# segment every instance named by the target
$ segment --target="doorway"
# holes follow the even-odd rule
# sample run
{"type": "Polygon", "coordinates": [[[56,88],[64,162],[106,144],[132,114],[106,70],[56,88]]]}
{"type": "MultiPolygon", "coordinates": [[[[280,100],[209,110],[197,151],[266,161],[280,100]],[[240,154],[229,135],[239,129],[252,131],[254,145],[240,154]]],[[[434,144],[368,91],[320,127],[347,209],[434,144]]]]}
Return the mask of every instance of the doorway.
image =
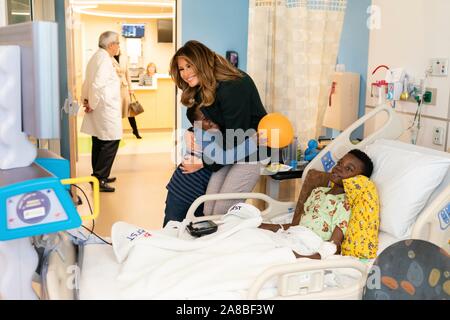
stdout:
{"type": "MultiPolygon", "coordinates": [[[[132,90],[145,111],[135,118],[141,139],[135,136],[127,118],[123,119],[124,134],[113,166],[112,175],[118,179],[114,184],[115,193],[101,193],[101,215],[98,220],[96,232],[108,236],[113,223],[120,220],[148,228],[160,228],[162,224],[166,191],[165,187],[175,166],[173,159],[175,148],[174,133],[177,127],[176,114],[176,88],[168,73],[170,60],[176,49],[176,21],[177,9],[175,0],[156,1],[152,0],[133,1],[127,4],[123,1],[100,1],[66,0],[66,28],[69,96],[75,103],[80,100],[82,85],[87,64],[90,58],[98,49],[98,38],[103,31],[115,31],[120,35],[121,53],[127,57],[132,90]],[[155,63],[157,71],[151,85],[140,85],[139,80],[150,62],[155,63]]],[[[85,112],[81,108],[69,116],[72,176],[87,176],[91,174],[91,137],[79,131],[85,112]]]]}

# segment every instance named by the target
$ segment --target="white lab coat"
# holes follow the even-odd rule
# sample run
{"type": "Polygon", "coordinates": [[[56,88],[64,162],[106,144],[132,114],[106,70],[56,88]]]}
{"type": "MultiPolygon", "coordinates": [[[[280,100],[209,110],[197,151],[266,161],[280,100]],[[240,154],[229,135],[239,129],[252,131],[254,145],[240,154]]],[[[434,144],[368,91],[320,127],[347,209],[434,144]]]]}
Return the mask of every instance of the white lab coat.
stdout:
{"type": "Polygon", "coordinates": [[[122,126],[121,93],[121,82],[113,63],[112,58],[106,50],[100,48],[92,57],[87,66],[85,80],[83,84],[81,100],[87,99],[93,111],[85,114],[81,128],[81,132],[97,137],[98,139],[107,141],[114,140],[121,140],[123,132],[122,126]]]}

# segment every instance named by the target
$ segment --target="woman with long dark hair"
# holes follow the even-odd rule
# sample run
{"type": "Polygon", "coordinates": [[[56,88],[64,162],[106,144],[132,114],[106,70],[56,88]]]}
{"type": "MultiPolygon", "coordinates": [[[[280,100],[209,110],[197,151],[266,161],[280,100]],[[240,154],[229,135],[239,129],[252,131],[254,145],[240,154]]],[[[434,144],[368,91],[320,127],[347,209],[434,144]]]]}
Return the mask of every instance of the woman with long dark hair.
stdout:
{"type": "MultiPolygon", "coordinates": [[[[256,87],[250,76],[235,67],[223,57],[197,41],[189,41],[179,49],[171,60],[170,73],[177,86],[182,90],[181,102],[189,108],[197,105],[205,116],[219,126],[223,137],[226,137],[227,130],[241,130],[245,132],[251,129],[255,132],[260,121],[267,113],[262,103],[256,87]]],[[[219,193],[234,193],[251,192],[259,179],[261,166],[259,148],[255,151],[246,155],[244,159],[230,163],[221,163],[208,161],[203,154],[203,167],[208,167],[214,172],[209,182],[206,194],[219,193]]],[[[225,214],[231,206],[240,201],[214,201],[205,203],[204,215],[225,214]]],[[[230,139],[225,138],[220,146],[225,150],[237,147],[238,143],[234,138],[230,139]]],[[[187,174],[198,170],[198,166],[185,161],[182,166],[187,174]]]]}

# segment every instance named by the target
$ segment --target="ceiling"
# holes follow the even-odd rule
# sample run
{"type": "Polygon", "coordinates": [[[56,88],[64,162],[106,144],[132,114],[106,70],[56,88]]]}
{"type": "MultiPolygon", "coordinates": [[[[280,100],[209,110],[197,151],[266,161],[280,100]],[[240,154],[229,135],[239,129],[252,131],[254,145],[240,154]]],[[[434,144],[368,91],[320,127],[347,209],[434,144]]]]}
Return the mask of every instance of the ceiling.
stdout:
{"type": "Polygon", "coordinates": [[[83,0],[71,0],[74,11],[83,14],[102,17],[108,17],[146,19],[173,18],[175,9],[175,0],[142,0],[138,1],[102,0],[97,1],[83,0]]]}

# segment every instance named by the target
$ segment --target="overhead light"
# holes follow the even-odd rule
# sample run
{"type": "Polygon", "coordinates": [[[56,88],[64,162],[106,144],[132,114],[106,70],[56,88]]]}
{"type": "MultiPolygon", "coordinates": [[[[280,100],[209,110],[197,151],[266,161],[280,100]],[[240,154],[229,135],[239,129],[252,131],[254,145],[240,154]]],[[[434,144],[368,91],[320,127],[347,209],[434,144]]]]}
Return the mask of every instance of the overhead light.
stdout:
{"type": "Polygon", "coordinates": [[[32,14],[29,12],[21,12],[13,11],[12,10],[11,15],[22,16],[29,16],[32,14]]]}
{"type": "Polygon", "coordinates": [[[172,13],[168,13],[146,14],[128,14],[111,12],[91,11],[75,7],[73,10],[78,13],[88,15],[104,17],[120,18],[139,19],[163,19],[174,18],[174,14],[172,13]]]}
{"type": "Polygon", "coordinates": [[[94,1],[93,1],[71,0],[70,4],[75,5],[121,5],[142,6],[163,7],[173,7],[175,6],[175,2],[155,2],[145,1],[147,2],[141,1],[113,1],[109,0],[101,1],[102,0],[94,1]]]}
{"type": "Polygon", "coordinates": [[[98,5],[79,5],[78,7],[78,5],[75,7],[73,8],[82,9],[94,9],[98,8],[98,5]]]}

